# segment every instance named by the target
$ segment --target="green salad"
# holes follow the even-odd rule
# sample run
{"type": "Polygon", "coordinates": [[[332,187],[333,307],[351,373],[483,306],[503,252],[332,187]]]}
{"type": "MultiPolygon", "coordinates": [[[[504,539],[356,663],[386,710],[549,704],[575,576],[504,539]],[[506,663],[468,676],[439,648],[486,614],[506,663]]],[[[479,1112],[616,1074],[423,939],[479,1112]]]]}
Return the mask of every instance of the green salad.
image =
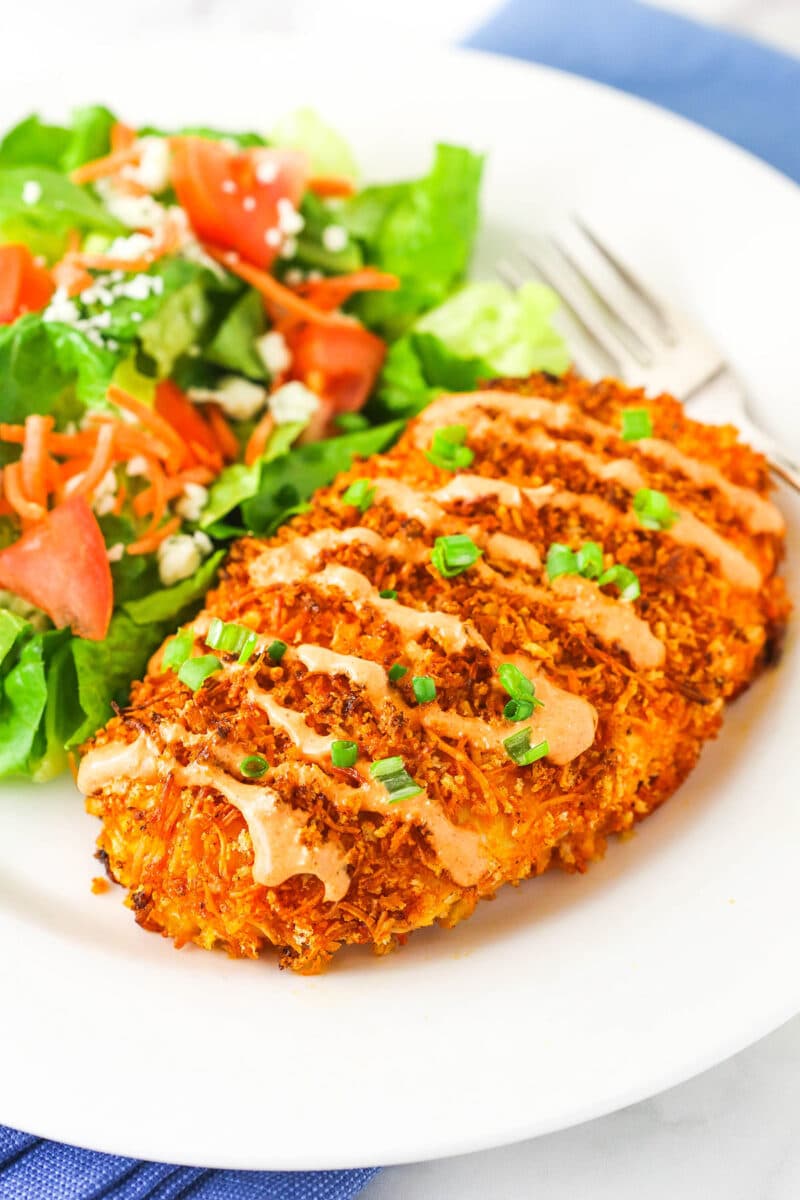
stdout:
{"type": "Polygon", "coordinates": [[[77,110],[67,126],[27,117],[0,140],[0,775],[50,779],[126,697],[165,636],[196,611],[215,579],[229,541],[245,532],[268,535],[352,462],[390,447],[407,421],[443,390],[466,391],[496,375],[524,376],[537,369],[561,375],[569,363],[565,345],[551,324],[556,297],[537,283],[512,292],[497,282],[465,283],[478,225],[483,156],[461,146],[436,145],[424,176],[392,184],[366,185],[346,142],[309,110],[289,115],[268,133],[134,128],[100,105],[77,110]]]}

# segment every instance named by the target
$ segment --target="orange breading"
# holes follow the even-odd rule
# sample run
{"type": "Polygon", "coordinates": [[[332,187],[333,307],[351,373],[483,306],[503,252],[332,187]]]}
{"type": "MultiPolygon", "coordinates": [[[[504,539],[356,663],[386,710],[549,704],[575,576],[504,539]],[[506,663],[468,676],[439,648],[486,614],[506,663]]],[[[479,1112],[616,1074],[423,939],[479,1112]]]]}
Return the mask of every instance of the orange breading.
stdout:
{"type": "MultiPolygon", "coordinates": [[[[96,737],[94,747],[147,737],[160,755],[173,755],[179,777],[166,768],[155,778],[116,777],[88,796],[88,810],[101,818],[100,854],[112,878],[125,886],[138,923],[175,939],[253,957],[272,944],[281,950],[281,963],[303,972],[320,971],[344,943],[369,943],[378,954],[389,951],[417,927],[458,922],[504,882],[517,882],[554,864],[580,871],[602,854],[608,835],[626,830],[674,793],[720,726],[724,702],[739,694],[775,655],[790,608],[782,581],[775,572],[784,549],[781,530],[752,533],[729,495],[660,464],[635,443],[580,430],[545,431],[560,442],[554,453],[536,447],[541,421],[515,419],[498,411],[463,417],[475,458],[468,472],[534,489],[549,485],[606,502],[594,511],[524,499],[506,506],[496,496],[448,506],[441,530],[379,497],[362,513],[341,497],[355,479],[395,479],[429,495],[457,477],[428,461],[413,423],[393,452],[356,465],[270,541],[246,538],[234,545],[222,580],[197,624],[196,653],[207,653],[202,634],[210,616],[240,623],[291,647],[279,665],[260,652],[243,669],[226,666],[193,695],[156,656],[145,681],[134,686],[130,706],[96,737]],[[598,713],[595,741],[570,761],[517,767],[498,744],[480,745],[458,729],[435,729],[413,697],[412,674],[433,676],[441,710],[490,722],[506,736],[517,729],[502,719],[506,696],[497,681],[496,664],[523,653],[549,683],[588,701],[598,713]],[[212,787],[187,786],[183,767],[220,760],[242,746],[272,764],[264,780],[306,820],[301,839],[310,852],[334,845],[348,861],[349,885],[340,899],[328,900],[316,874],[295,874],[274,887],[255,882],[253,844],[242,812],[212,787]],[[363,762],[397,755],[454,829],[478,834],[490,865],[475,883],[458,883],[442,861],[428,824],[402,810],[358,804],[359,773],[320,761],[311,774],[301,772],[309,758],[253,699],[253,686],[284,708],[301,712],[312,732],[355,740],[363,762]],[[543,561],[552,541],[576,548],[589,539],[639,576],[642,597],[628,605],[665,647],[661,666],[637,667],[630,652],[557,602],[533,552],[543,561]],[[599,478],[563,449],[568,439],[606,460],[630,459],[646,474],[648,483],[740,550],[764,577],[758,591],[737,586],[706,553],[630,521],[632,496],[615,478],[599,478]],[[456,649],[434,632],[419,634],[414,649],[388,610],[328,586],[318,576],[328,563],[358,571],[377,589],[396,589],[398,605],[460,617],[476,635],[456,649]],[[382,702],[342,674],[308,671],[293,651],[305,642],[389,667],[415,661],[382,702]],[[313,564],[290,579],[262,582],[275,550],[321,530],[372,530],[313,553],[313,564]],[[479,566],[444,579],[429,560],[433,537],[459,528],[487,548],[479,566]],[[532,553],[513,561],[495,556],[488,539],[495,533],[522,540],[532,553]],[[185,732],[169,744],[165,731],[177,725],[185,732]]],[[[618,430],[622,407],[648,408],[655,433],[695,459],[721,468],[728,480],[766,496],[770,482],[763,458],[738,442],[733,431],[693,423],[670,396],[649,400],[615,382],[539,376],[494,387],[566,403],[618,430]]]]}

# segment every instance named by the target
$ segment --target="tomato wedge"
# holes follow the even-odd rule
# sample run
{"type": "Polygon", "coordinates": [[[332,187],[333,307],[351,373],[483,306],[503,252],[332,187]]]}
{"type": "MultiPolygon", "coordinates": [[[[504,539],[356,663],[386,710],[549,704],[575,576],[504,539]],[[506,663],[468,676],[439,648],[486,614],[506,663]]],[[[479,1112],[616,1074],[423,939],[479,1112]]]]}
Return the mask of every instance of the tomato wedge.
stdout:
{"type": "Polygon", "coordinates": [[[359,410],[367,399],[383,363],[386,351],[385,343],[377,336],[355,322],[349,323],[343,322],[336,324],[306,324],[288,334],[287,338],[292,354],[292,377],[303,382],[330,404],[332,415],[359,410]]]}
{"type": "Polygon", "coordinates": [[[0,245],[0,324],[9,324],[25,313],[40,310],[46,306],[54,292],[54,285],[46,268],[38,264],[26,245],[19,244],[0,245]]]}
{"type": "Polygon", "coordinates": [[[234,250],[248,261],[263,269],[268,268],[277,256],[284,238],[279,222],[279,201],[288,200],[295,208],[300,202],[309,173],[309,163],[306,155],[296,150],[272,148],[230,149],[220,142],[193,136],[172,138],[172,181],[177,197],[198,237],[221,247],[234,250]]]}
{"type": "Polygon", "coordinates": [[[75,634],[91,640],[102,640],[107,632],[113,608],[113,584],[103,536],[93,512],[86,500],[79,496],[67,500],[30,528],[14,543],[0,552],[0,585],[44,610],[57,627],[70,626],[75,634]]]}

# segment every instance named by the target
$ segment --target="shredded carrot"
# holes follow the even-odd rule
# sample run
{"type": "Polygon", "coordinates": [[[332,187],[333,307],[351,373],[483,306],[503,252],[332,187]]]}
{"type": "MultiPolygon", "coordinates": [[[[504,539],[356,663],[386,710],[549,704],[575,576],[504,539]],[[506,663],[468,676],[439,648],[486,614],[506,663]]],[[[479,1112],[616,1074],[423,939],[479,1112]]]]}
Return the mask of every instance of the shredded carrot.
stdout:
{"type": "Polygon", "coordinates": [[[70,493],[72,495],[80,495],[91,496],[113,463],[113,451],[115,435],[115,426],[111,424],[105,424],[99,430],[94,452],[82,479],[70,493]]]}
{"type": "Polygon", "coordinates": [[[182,483],[196,483],[202,485],[206,485],[212,483],[219,471],[218,467],[215,469],[209,466],[201,465],[188,468],[182,471],[178,477],[182,483]]]}
{"type": "Polygon", "coordinates": [[[119,482],[116,497],[111,511],[113,515],[120,516],[124,507],[125,502],[127,498],[127,488],[124,482],[119,482]]]}
{"type": "Polygon", "coordinates": [[[242,260],[235,252],[225,251],[213,245],[204,243],[204,248],[210,257],[247,282],[261,294],[269,311],[279,322],[286,323],[286,319],[319,324],[340,324],[348,319],[339,315],[326,313],[318,309],[266,272],[242,260]]]}
{"type": "Polygon", "coordinates": [[[239,454],[239,443],[228,422],[219,407],[214,404],[207,404],[206,410],[207,419],[215,438],[217,444],[224,460],[228,462],[234,462],[239,454]]]}
{"type": "Polygon", "coordinates": [[[47,436],[52,430],[54,422],[52,417],[32,414],[25,419],[25,435],[21,458],[21,478],[24,491],[28,499],[43,508],[47,506],[47,467],[48,463],[47,436]]]}
{"type": "Polygon", "coordinates": [[[208,474],[213,478],[222,469],[223,463],[222,455],[217,449],[209,450],[205,446],[194,440],[190,440],[188,444],[194,456],[208,474]]]}
{"type": "Polygon", "coordinates": [[[137,140],[137,134],[135,129],[120,121],[116,121],[112,127],[110,137],[110,148],[112,153],[130,149],[137,140]]]}
{"type": "Polygon", "coordinates": [[[43,519],[47,511],[45,507],[27,498],[24,490],[22,476],[22,466],[19,461],[6,466],[3,473],[3,482],[5,496],[11,506],[23,522],[35,522],[43,519]]]}
{"type": "Polygon", "coordinates": [[[268,408],[255,427],[249,439],[245,450],[244,461],[247,466],[252,466],[262,454],[275,426],[275,421],[271,412],[268,408]]]}
{"type": "Polygon", "coordinates": [[[122,149],[113,150],[108,154],[88,162],[74,169],[70,174],[70,179],[73,183],[82,185],[116,173],[124,166],[134,163],[139,158],[139,152],[133,144],[122,149]]]}
{"type": "Polygon", "coordinates": [[[400,286],[400,279],[396,275],[373,268],[368,267],[346,274],[328,277],[298,285],[296,292],[314,306],[327,312],[338,307],[354,294],[361,291],[388,291],[397,290],[400,286]]]}
{"type": "Polygon", "coordinates": [[[186,449],[180,437],[168,422],[156,412],[117,386],[113,384],[108,391],[108,399],[118,407],[135,415],[142,425],[156,435],[157,439],[171,449],[171,458],[167,465],[174,469],[180,469],[187,457],[186,449]]]}
{"type": "Polygon", "coordinates": [[[323,198],[345,198],[353,195],[356,190],[356,183],[350,178],[345,176],[331,175],[313,176],[308,182],[308,189],[323,198]]]}
{"type": "Polygon", "coordinates": [[[134,555],[149,553],[155,550],[161,542],[174,533],[180,528],[181,522],[180,517],[174,517],[168,521],[159,529],[149,531],[135,542],[129,543],[126,549],[127,554],[134,555]]]}
{"type": "Polygon", "coordinates": [[[92,284],[93,278],[87,269],[78,262],[68,253],[51,268],[51,275],[56,287],[66,292],[69,297],[73,297],[79,294],[92,284]]]}

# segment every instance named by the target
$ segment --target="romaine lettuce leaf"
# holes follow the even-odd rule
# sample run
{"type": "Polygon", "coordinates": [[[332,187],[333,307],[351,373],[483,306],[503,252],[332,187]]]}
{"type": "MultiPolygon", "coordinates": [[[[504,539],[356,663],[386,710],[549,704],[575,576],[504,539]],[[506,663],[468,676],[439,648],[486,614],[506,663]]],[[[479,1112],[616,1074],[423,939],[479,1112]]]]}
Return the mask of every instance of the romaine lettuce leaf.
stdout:
{"type": "Polygon", "coordinates": [[[36,115],[29,116],[12,128],[0,142],[0,166],[23,166],[42,165],[68,172],[88,161],[100,157],[109,152],[111,131],[116,118],[105,106],[89,106],[73,110],[71,126],[61,126],[46,124],[36,115]]]}
{"type": "Polygon", "coordinates": [[[28,314],[10,325],[0,327],[0,421],[19,424],[31,413],[52,413],[61,421],[80,415],[84,405],[90,407],[103,401],[117,362],[117,356],[101,345],[96,344],[70,326],[43,321],[40,314],[28,314]]]}
{"type": "Polygon", "coordinates": [[[548,287],[536,282],[526,283],[515,291],[498,282],[469,283],[448,300],[416,322],[415,331],[433,334],[454,356],[480,358],[490,367],[488,374],[524,377],[537,369],[560,375],[567,369],[570,359],[565,342],[551,324],[551,318],[559,306],[558,296],[548,287]]]}
{"type": "Polygon", "coordinates": [[[81,744],[112,715],[112,703],[126,703],[131,680],[142,677],[149,657],[175,627],[194,613],[213,581],[225,552],[221,551],[210,557],[192,577],[171,588],[156,590],[115,610],[107,637],[99,643],[75,637],[66,629],[40,632],[23,619],[0,609],[0,777],[24,775],[42,781],[62,771],[66,764],[66,751],[81,744]]]}
{"type": "Polygon", "coordinates": [[[124,232],[125,228],[86,189],[71,182],[65,175],[54,169],[37,165],[0,167],[0,220],[17,217],[22,218],[34,228],[43,228],[50,231],[65,231],[71,228],[102,231],[114,234],[124,232]]]}
{"type": "Polygon", "coordinates": [[[312,174],[322,176],[343,176],[354,180],[358,174],[358,168],[351,150],[344,138],[324,122],[312,108],[301,108],[284,116],[272,130],[270,140],[274,145],[289,147],[303,151],[309,156],[312,174]]]}
{"type": "Polygon", "coordinates": [[[377,419],[409,418],[419,412],[443,390],[459,392],[475,389],[481,380],[490,377],[493,373],[487,363],[479,358],[463,358],[453,353],[433,334],[414,330],[397,341],[389,348],[374,398],[370,401],[369,411],[377,419]]]}
{"type": "MultiPolygon", "coordinates": [[[[201,521],[201,527],[217,529],[220,521],[238,508],[245,528],[256,533],[270,533],[284,520],[302,507],[315,490],[330,483],[339,472],[347,470],[356,456],[364,457],[387,448],[401,432],[402,424],[397,422],[293,448],[286,453],[274,453],[280,448],[276,442],[264,457],[250,467],[237,463],[223,471],[211,488],[208,502],[201,521]]],[[[290,436],[295,437],[299,431],[295,425],[290,436]]]]}
{"type": "Polygon", "coordinates": [[[404,333],[417,315],[442,302],[466,273],[478,224],[478,198],[484,158],[462,147],[439,144],[430,174],[416,182],[366,189],[340,207],[339,220],[363,244],[366,261],[400,276],[403,284],[398,291],[362,294],[351,303],[352,310],[368,325],[392,339],[404,333]]]}
{"type": "Polygon", "coordinates": [[[265,366],[255,349],[254,342],[265,330],[267,324],[262,300],[254,289],[248,288],[233,305],[204,351],[204,357],[216,365],[259,381],[269,378],[265,366]]]}

